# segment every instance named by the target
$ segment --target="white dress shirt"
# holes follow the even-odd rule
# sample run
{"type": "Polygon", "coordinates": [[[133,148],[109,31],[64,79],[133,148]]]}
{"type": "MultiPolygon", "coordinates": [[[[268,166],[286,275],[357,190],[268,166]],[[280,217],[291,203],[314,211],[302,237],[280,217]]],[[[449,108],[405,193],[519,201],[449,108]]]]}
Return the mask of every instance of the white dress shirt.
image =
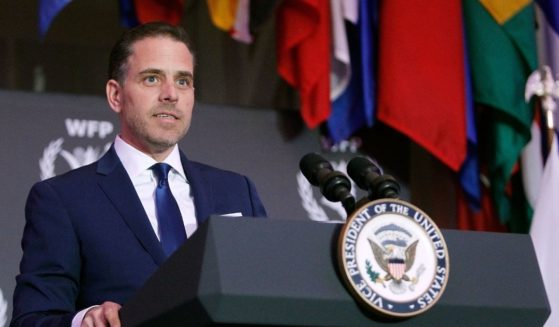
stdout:
{"type": "MultiPolygon", "coordinates": [[[[155,190],[157,186],[157,179],[150,167],[158,162],[154,159],[128,144],[117,135],[114,144],[116,153],[123,165],[130,178],[147,215],[150,223],[158,239],[160,239],[160,234],[156,212],[155,201],[155,190]]],[[[184,172],[179,153],[178,147],[176,144],[168,157],[163,160],[163,162],[169,164],[172,168],[169,173],[168,180],[171,191],[176,200],[180,210],[185,228],[187,237],[191,237],[197,228],[197,223],[193,199],[188,181],[184,172]]],[[[71,327],[79,327],[88,310],[97,306],[93,306],[82,310],[73,318],[71,327]]]]}
{"type": "MultiPolygon", "coordinates": [[[[157,163],[157,161],[123,141],[118,135],[114,144],[115,150],[130,178],[139,197],[153,229],[159,240],[160,234],[156,212],[155,201],[155,190],[157,186],[157,179],[150,167],[157,163]]],[[[190,237],[195,231],[197,227],[197,223],[193,198],[191,194],[190,186],[186,178],[181,161],[178,147],[176,144],[168,157],[163,160],[163,162],[169,164],[172,168],[169,173],[168,180],[171,191],[177,202],[181,213],[187,236],[190,237]]]]}

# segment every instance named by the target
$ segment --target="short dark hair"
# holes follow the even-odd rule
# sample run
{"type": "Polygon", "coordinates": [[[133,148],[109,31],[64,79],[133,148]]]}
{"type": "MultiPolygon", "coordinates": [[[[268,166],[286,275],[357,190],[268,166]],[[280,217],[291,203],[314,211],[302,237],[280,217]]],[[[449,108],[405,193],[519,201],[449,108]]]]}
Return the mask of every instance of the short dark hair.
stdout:
{"type": "Polygon", "coordinates": [[[185,30],[179,26],[175,26],[161,22],[150,22],[136,27],[125,32],[122,35],[112,48],[109,59],[108,76],[109,79],[113,79],[121,83],[125,74],[128,57],[132,54],[132,47],[136,42],[149,37],[168,37],[172,39],[185,44],[194,57],[194,54],[189,37],[185,30]]]}

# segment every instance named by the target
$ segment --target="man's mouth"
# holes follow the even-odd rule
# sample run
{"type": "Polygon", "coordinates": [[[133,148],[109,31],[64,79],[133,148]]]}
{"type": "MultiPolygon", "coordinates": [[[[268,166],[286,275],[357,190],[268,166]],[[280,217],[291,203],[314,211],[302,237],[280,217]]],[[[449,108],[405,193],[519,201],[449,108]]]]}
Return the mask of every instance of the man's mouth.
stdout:
{"type": "Polygon", "coordinates": [[[158,113],[160,114],[156,114],[153,116],[160,118],[170,118],[177,119],[177,117],[171,114],[165,113],[158,113]]]}

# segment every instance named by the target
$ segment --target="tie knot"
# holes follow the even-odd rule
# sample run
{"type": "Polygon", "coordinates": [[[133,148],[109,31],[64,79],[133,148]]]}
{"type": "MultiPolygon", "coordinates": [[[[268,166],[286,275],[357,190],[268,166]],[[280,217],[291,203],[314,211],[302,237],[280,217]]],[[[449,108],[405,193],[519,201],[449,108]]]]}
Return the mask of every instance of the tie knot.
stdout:
{"type": "Polygon", "coordinates": [[[150,169],[152,169],[157,177],[158,181],[164,184],[167,180],[169,171],[171,170],[171,166],[165,163],[158,163],[153,165],[150,169]]]}

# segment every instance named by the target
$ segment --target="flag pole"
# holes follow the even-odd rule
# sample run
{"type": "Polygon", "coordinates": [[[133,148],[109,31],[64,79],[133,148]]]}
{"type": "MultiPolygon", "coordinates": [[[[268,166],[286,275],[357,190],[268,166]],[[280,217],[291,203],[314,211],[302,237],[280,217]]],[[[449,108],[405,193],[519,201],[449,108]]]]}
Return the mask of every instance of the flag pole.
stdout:
{"type": "Polygon", "coordinates": [[[525,90],[525,100],[529,101],[532,96],[535,95],[540,99],[546,127],[547,149],[548,154],[551,150],[552,143],[554,139],[555,128],[554,123],[554,115],[556,107],[555,99],[559,97],[559,81],[554,80],[552,71],[549,66],[543,66],[542,68],[533,72],[528,78],[525,90]]]}

